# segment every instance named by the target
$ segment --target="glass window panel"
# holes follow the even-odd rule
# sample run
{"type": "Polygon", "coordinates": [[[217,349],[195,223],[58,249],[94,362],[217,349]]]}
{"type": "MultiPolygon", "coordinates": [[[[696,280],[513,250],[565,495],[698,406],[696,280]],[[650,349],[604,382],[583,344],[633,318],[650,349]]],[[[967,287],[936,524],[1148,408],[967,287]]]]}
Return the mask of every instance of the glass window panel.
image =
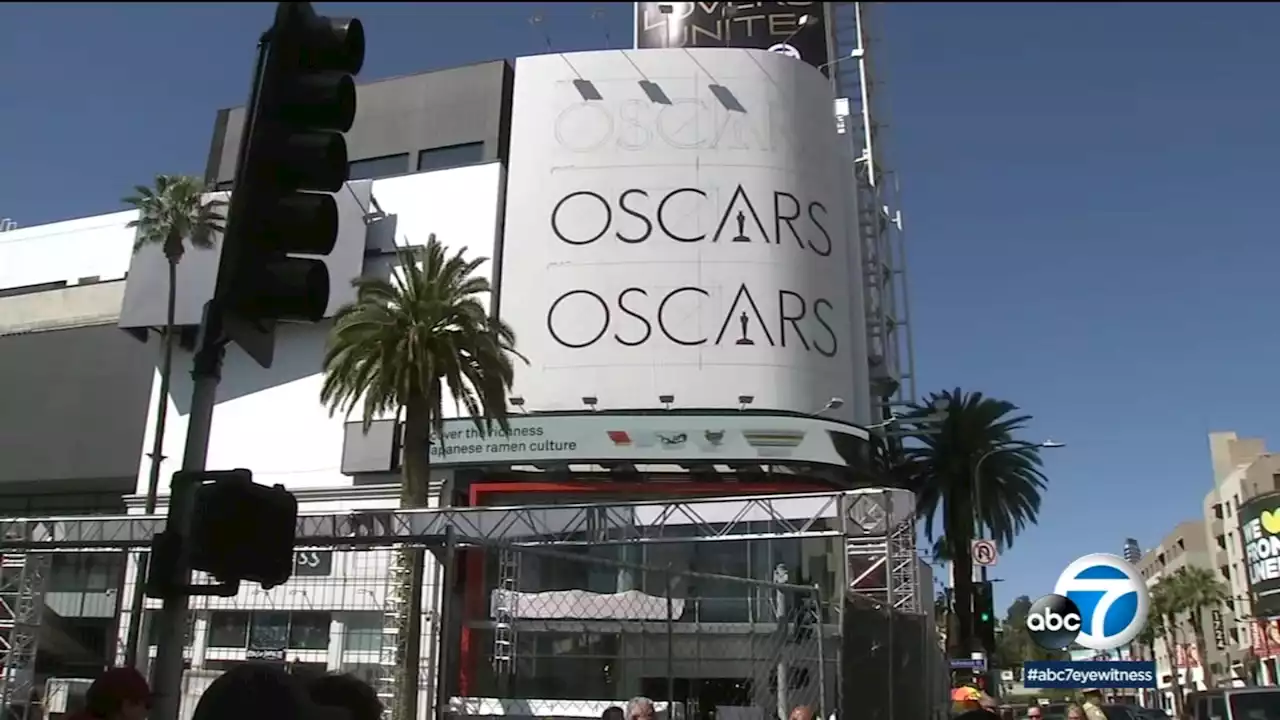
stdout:
{"type": "Polygon", "coordinates": [[[248,648],[255,650],[281,650],[287,648],[289,631],[289,614],[285,612],[254,612],[251,617],[248,648]]]}
{"type": "Polygon", "coordinates": [[[82,555],[76,554],[59,553],[52,556],[50,563],[47,584],[48,590],[58,592],[68,592],[77,590],[80,584],[80,576],[82,561],[82,555]]]}
{"type": "Polygon", "coordinates": [[[248,630],[250,622],[250,612],[221,611],[210,613],[208,640],[208,646],[218,648],[245,648],[248,635],[248,630]]]}
{"type": "MultiPolygon", "coordinates": [[[[148,644],[154,646],[158,644],[160,634],[158,621],[159,617],[159,612],[155,610],[145,610],[144,631],[147,637],[148,644]]],[[[193,643],[195,620],[194,613],[188,613],[187,621],[185,629],[185,645],[190,647],[193,643]]]]}
{"type": "Polygon", "coordinates": [[[602,700],[616,700],[619,696],[617,685],[617,672],[612,663],[605,663],[597,658],[565,657],[517,658],[518,667],[513,682],[513,696],[518,697],[533,697],[545,699],[602,700]]]}
{"type": "Polygon", "coordinates": [[[84,581],[84,586],[87,591],[100,592],[118,587],[121,579],[123,557],[115,554],[97,553],[86,556],[86,575],[84,581]]]}
{"type": "Polygon", "coordinates": [[[349,163],[349,180],[373,179],[408,173],[409,155],[406,153],[395,155],[358,160],[349,163]]]}
{"type": "Polygon", "coordinates": [[[320,650],[327,649],[329,645],[331,614],[327,612],[293,612],[290,619],[288,648],[299,649],[320,650]]]}
{"type": "Polygon", "coordinates": [[[481,162],[484,156],[484,143],[476,142],[423,150],[418,153],[417,170],[422,171],[435,170],[461,166],[481,162]]]}
{"type": "Polygon", "coordinates": [[[341,667],[343,673],[349,674],[369,684],[374,687],[377,687],[381,679],[382,673],[381,665],[369,663],[343,663],[341,667]]]}
{"type": "Polygon", "coordinates": [[[349,651],[375,652],[381,649],[384,619],[381,613],[375,612],[353,612],[346,615],[344,650],[349,651]]]}

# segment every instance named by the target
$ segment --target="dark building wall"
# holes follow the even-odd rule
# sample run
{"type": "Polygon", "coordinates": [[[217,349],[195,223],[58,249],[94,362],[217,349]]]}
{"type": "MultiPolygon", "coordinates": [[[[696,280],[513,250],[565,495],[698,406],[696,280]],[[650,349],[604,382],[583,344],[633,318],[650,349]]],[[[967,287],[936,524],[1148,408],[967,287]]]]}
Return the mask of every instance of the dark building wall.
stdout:
{"type": "Polygon", "coordinates": [[[39,494],[61,492],[132,492],[135,487],[154,370],[155,346],[140,343],[112,324],[99,326],[0,336],[0,465],[0,494],[39,494]]]}
{"type": "MultiPolygon", "coordinates": [[[[505,159],[512,80],[512,67],[505,61],[496,61],[367,83],[357,86],[357,114],[351,131],[347,135],[348,155],[352,165],[352,180],[372,178],[505,159]]],[[[227,188],[234,173],[234,166],[244,120],[243,107],[218,111],[206,173],[208,183],[227,188]]]]}

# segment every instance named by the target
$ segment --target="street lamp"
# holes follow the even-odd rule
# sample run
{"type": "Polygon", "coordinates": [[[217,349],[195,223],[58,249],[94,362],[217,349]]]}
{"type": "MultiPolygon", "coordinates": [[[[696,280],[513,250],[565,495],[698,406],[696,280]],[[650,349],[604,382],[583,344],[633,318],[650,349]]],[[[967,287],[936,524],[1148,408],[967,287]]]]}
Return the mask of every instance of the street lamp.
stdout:
{"type": "MultiPolygon", "coordinates": [[[[980,456],[974,465],[972,474],[974,514],[976,527],[975,532],[975,539],[985,539],[985,525],[982,512],[981,469],[984,462],[994,455],[1034,448],[1039,449],[1053,449],[1065,447],[1065,443],[1046,440],[1038,443],[1034,443],[1018,441],[1008,443],[992,449],[980,456]]],[[[981,581],[986,582],[988,578],[988,568],[984,564],[981,568],[981,581]]]]}

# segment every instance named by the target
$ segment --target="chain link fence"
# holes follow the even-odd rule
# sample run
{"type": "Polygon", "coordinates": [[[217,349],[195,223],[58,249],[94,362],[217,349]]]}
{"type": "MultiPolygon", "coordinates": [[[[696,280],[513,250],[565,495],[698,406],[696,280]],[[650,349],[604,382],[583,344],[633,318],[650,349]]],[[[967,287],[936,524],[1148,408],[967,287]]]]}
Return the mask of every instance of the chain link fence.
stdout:
{"type": "Polygon", "coordinates": [[[949,716],[949,669],[944,655],[938,644],[936,629],[929,615],[890,612],[881,604],[850,593],[844,600],[840,645],[840,691],[844,716],[861,720],[929,719],[949,716]]]}
{"type": "Polygon", "coordinates": [[[647,546],[607,545],[560,549],[502,546],[471,549],[464,552],[468,579],[458,645],[458,677],[443,680],[453,686],[449,709],[453,714],[593,718],[633,697],[647,697],[671,717],[758,720],[768,717],[786,718],[795,706],[808,706],[824,717],[834,709],[837,637],[831,587],[797,582],[797,570],[781,563],[767,569],[769,579],[697,571],[691,566],[736,557],[745,560],[768,549],[758,542],[686,542],[647,546]],[[669,561],[662,566],[626,560],[645,556],[669,561]]]}
{"type": "MultiPolygon", "coordinates": [[[[946,670],[929,616],[887,612],[883,604],[844,591],[842,541],[838,538],[727,540],[692,538],[673,542],[546,546],[468,545],[424,551],[418,718],[501,715],[518,718],[598,718],[605,709],[644,695],[672,720],[770,720],[804,704],[820,718],[924,720],[935,716],[938,683],[945,703],[946,670]]],[[[222,672],[245,661],[281,663],[296,675],[349,672],[377,687],[389,709],[404,683],[398,671],[409,608],[403,549],[327,547],[297,549],[293,579],[270,591],[246,584],[235,597],[192,597],[185,654],[187,661],[180,718],[189,720],[204,689],[222,672]]],[[[114,552],[9,553],[0,577],[5,681],[0,687],[8,717],[55,719],[78,710],[88,679],[104,666],[123,662],[136,553],[114,552]]],[[[155,658],[157,600],[146,601],[141,658],[155,658]]]]}

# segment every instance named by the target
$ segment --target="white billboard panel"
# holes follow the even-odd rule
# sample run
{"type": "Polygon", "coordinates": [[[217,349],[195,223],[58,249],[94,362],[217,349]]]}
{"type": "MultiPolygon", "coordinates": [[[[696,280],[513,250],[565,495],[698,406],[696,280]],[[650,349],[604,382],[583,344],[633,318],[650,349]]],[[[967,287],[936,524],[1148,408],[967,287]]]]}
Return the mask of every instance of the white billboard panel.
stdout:
{"type": "Polygon", "coordinates": [[[866,358],[860,319],[851,315],[852,298],[862,290],[850,215],[848,146],[835,131],[829,82],[811,66],[781,55],[756,50],[696,49],[596,52],[523,58],[517,62],[501,281],[501,314],[516,329],[519,348],[533,366],[519,370],[516,391],[531,409],[580,409],[584,395],[598,397],[601,408],[656,407],[662,395],[674,395],[676,407],[733,407],[743,395],[754,397],[751,407],[814,413],[836,396],[846,402],[832,417],[865,422],[866,358]]]}

